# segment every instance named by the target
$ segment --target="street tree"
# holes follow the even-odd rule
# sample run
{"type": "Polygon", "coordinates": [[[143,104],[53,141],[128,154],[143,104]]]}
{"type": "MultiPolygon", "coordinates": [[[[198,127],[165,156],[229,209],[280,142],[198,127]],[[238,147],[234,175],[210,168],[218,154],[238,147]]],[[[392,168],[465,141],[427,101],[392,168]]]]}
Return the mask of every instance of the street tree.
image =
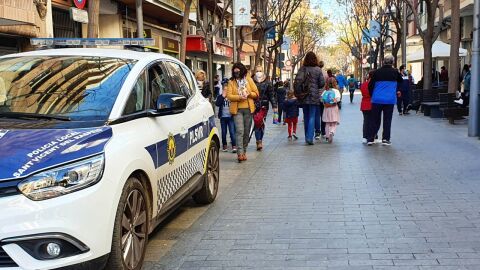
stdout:
{"type": "MultiPolygon", "coordinates": [[[[439,0],[424,0],[420,1],[408,0],[401,0],[407,4],[412,12],[418,32],[423,42],[424,55],[423,68],[423,89],[430,89],[432,85],[432,53],[432,47],[434,42],[438,37],[443,28],[446,27],[443,16],[443,6],[440,7],[439,0]],[[422,29],[421,16],[419,9],[421,4],[424,4],[426,8],[426,18],[427,24],[425,30],[422,29]],[[438,16],[439,18],[438,22],[436,23],[437,10],[439,10],[438,16]]],[[[457,50],[457,56],[458,54],[458,48],[457,50]]]]}
{"type": "Polygon", "coordinates": [[[391,51],[396,60],[402,44],[402,33],[407,30],[403,28],[402,22],[404,18],[402,14],[403,0],[336,0],[344,9],[346,21],[339,24],[340,36],[341,42],[348,46],[352,54],[359,63],[365,58],[377,68],[378,63],[382,63],[386,50],[387,45],[390,41],[391,51]],[[366,42],[362,42],[362,36],[368,36],[371,20],[378,22],[380,26],[379,33],[379,37],[367,38],[366,42]]]}
{"type": "Polygon", "coordinates": [[[297,47],[296,53],[294,55],[290,49],[287,53],[287,58],[291,63],[291,74],[292,79],[296,68],[301,62],[305,56],[310,51],[316,51],[321,44],[321,42],[326,35],[331,26],[329,19],[320,12],[313,12],[307,3],[302,3],[300,7],[294,13],[287,29],[286,34],[297,47]]]}
{"type": "Polygon", "coordinates": [[[87,33],[87,37],[90,38],[98,38],[99,36],[98,30],[99,28],[99,18],[100,0],[92,0],[88,2],[88,16],[87,33]]]}
{"type": "Polygon", "coordinates": [[[290,23],[292,17],[296,10],[301,6],[302,0],[284,0],[280,1],[268,1],[275,5],[276,3],[276,7],[272,7],[273,11],[273,15],[272,20],[276,23],[272,24],[276,32],[276,34],[267,48],[268,53],[267,60],[267,76],[273,75],[272,78],[276,78],[276,73],[277,65],[279,61],[280,54],[279,50],[284,41],[284,36],[290,23]]]}
{"type": "Polygon", "coordinates": [[[452,1],[451,4],[451,48],[450,55],[449,68],[450,72],[449,77],[448,91],[451,93],[455,93],[459,89],[460,75],[460,61],[459,57],[460,37],[460,1],[452,1]]]}
{"type": "Polygon", "coordinates": [[[181,39],[180,57],[180,61],[184,63],[186,59],[186,45],[189,26],[189,21],[190,13],[192,5],[193,4],[196,6],[198,5],[198,0],[195,1],[195,3],[193,3],[192,4],[193,0],[182,0],[182,1],[184,5],[184,15],[182,20],[181,39]]]}
{"type": "Polygon", "coordinates": [[[207,6],[210,14],[203,14],[200,12],[200,8],[197,8],[197,26],[200,30],[201,35],[203,36],[206,44],[208,57],[208,64],[207,71],[211,96],[213,98],[214,89],[213,80],[214,82],[213,65],[213,57],[215,49],[216,44],[214,44],[213,38],[220,30],[225,28],[224,21],[231,13],[232,5],[234,0],[203,0],[202,2],[207,6]]]}

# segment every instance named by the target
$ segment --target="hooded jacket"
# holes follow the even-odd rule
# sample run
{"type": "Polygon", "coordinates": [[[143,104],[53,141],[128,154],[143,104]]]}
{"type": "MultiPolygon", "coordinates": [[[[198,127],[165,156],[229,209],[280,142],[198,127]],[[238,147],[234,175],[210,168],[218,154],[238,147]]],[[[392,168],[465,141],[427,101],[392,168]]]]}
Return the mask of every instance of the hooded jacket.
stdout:
{"type": "Polygon", "coordinates": [[[403,81],[401,74],[399,73],[397,69],[394,69],[392,65],[384,65],[379,69],[375,71],[370,81],[368,86],[371,96],[372,100],[372,104],[386,104],[391,105],[396,104],[397,100],[397,91],[398,87],[403,81]]]}

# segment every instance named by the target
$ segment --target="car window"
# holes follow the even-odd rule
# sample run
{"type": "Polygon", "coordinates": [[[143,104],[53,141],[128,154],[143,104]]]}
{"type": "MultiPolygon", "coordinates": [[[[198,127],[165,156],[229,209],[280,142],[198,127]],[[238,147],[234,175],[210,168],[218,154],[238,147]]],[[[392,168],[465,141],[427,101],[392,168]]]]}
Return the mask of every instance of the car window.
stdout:
{"type": "Polygon", "coordinates": [[[149,89],[150,96],[150,100],[149,109],[156,109],[156,103],[160,94],[171,93],[168,82],[167,75],[159,64],[156,63],[151,66],[148,71],[149,89]]]}
{"type": "Polygon", "coordinates": [[[167,61],[163,64],[168,68],[170,75],[171,73],[173,84],[174,82],[177,86],[180,93],[178,93],[188,98],[190,98],[193,94],[190,84],[187,78],[181,68],[177,63],[167,61]]]}
{"type": "Polygon", "coordinates": [[[0,59],[0,112],[17,113],[30,113],[68,117],[75,121],[102,121],[107,120],[122,86],[136,61],[127,59],[91,56],[23,56],[19,57],[0,59]]]}
{"type": "Polygon", "coordinates": [[[141,76],[138,78],[134,86],[126,103],[124,110],[123,115],[127,115],[143,111],[145,109],[146,81],[146,77],[145,72],[142,72],[141,76]]]}
{"type": "Polygon", "coordinates": [[[194,78],[192,73],[186,68],[182,66],[183,73],[184,73],[189,83],[190,87],[190,88],[192,91],[192,93],[195,93],[196,89],[195,87],[196,83],[195,79],[194,78]]]}

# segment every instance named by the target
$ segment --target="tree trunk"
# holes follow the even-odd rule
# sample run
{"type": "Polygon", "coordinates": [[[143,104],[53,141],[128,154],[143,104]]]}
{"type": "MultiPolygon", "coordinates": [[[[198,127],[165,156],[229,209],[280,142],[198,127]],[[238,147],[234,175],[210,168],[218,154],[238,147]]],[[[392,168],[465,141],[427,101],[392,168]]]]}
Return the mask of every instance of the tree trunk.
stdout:
{"type": "Polygon", "coordinates": [[[423,72],[423,89],[431,89],[432,87],[432,37],[427,37],[427,34],[423,42],[424,53],[423,72]]]}
{"type": "Polygon", "coordinates": [[[210,97],[210,101],[213,107],[213,101],[214,87],[213,82],[214,84],[214,73],[213,75],[214,67],[213,69],[214,63],[213,56],[214,50],[214,46],[213,42],[211,38],[207,38],[208,57],[207,66],[207,74],[209,85],[209,89],[211,94],[210,97]]]}
{"type": "MultiPolygon", "coordinates": [[[[251,67],[253,71],[253,69],[257,66],[260,65],[260,59],[262,50],[265,42],[265,38],[261,38],[258,42],[258,43],[255,55],[255,63],[253,67],[251,67]]],[[[262,36],[264,37],[265,34],[263,32],[262,36]]]]}
{"type": "Polygon", "coordinates": [[[238,47],[235,47],[237,44],[234,45],[234,49],[238,50],[236,56],[238,58],[233,60],[236,62],[241,62],[241,55],[243,46],[245,42],[245,37],[243,33],[245,29],[245,27],[241,26],[239,30],[239,32],[237,36],[238,38],[236,39],[240,41],[240,44],[239,42],[238,47]]]}
{"type": "Polygon", "coordinates": [[[267,78],[270,78],[271,72],[270,74],[272,64],[273,52],[273,50],[268,50],[268,54],[267,58],[268,58],[266,62],[267,63],[266,65],[266,69],[265,71],[267,75],[267,78]]]}
{"type": "Polygon", "coordinates": [[[275,54],[272,68],[272,74],[271,81],[272,81],[277,78],[276,70],[277,70],[279,58],[279,54],[278,50],[274,50],[275,54]]]}
{"type": "MultiPolygon", "coordinates": [[[[424,89],[432,89],[432,70],[433,66],[432,55],[432,46],[434,41],[435,27],[435,19],[436,11],[438,4],[434,6],[432,2],[427,1],[427,28],[423,38],[424,57],[423,70],[424,79],[423,86],[424,89]]],[[[440,23],[443,19],[440,14],[440,23]]]]}
{"type": "Polygon", "coordinates": [[[460,5],[459,1],[451,1],[451,10],[452,14],[451,16],[452,20],[451,33],[451,44],[449,67],[449,74],[448,93],[454,93],[459,90],[460,64],[459,60],[460,34],[460,5]]]}
{"type": "Polygon", "coordinates": [[[99,14],[100,0],[90,0],[88,4],[88,24],[87,37],[90,38],[98,38],[99,36],[98,29],[99,31],[99,14]]]}
{"type": "MultiPolygon", "coordinates": [[[[185,63],[186,57],[186,45],[188,32],[189,26],[189,18],[192,1],[193,0],[185,0],[185,5],[184,14],[182,22],[181,38],[180,59],[181,62],[185,63]]],[[[190,34],[194,34],[196,33],[192,33],[190,34]]]]}

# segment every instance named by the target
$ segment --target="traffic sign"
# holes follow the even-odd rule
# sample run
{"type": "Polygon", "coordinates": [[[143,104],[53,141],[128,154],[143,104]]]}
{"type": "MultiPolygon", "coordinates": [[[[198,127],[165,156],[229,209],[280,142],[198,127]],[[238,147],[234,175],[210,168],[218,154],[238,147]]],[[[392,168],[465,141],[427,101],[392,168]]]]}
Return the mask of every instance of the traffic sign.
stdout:
{"type": "Polygon", "coordinates": [[[87,0],[73,0],[75,6],[79,9],[83,9],[85,7],[87,0]]]}

